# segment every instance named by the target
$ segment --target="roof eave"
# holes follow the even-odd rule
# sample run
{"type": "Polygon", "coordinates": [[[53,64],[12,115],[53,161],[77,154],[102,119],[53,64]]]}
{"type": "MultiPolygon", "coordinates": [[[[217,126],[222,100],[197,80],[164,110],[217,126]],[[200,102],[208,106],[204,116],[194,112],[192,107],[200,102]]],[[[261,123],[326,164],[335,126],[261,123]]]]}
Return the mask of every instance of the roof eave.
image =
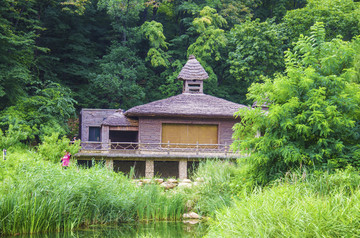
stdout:
{"type": "Polygon", "coordinates": [[[188,114],[168,113],[152,113],[134,112],[128,112],[130,113],[125,113],[126,116],[137,117],[169,117],[193,118],[211,118],[230,119],[237,119],[239,118],[233,115],[228,115],[222,114],[224,115],[214,114],[188,114]]]}

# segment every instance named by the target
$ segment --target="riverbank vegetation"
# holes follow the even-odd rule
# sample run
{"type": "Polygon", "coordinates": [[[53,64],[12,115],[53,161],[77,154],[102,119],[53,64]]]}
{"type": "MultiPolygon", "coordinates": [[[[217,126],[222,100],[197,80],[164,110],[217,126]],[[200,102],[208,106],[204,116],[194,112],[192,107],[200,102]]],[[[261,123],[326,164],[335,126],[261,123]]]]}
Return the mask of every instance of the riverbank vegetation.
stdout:
{"type": "Polygon", "coordinates": [[[328,171],[309,171],[305,169],[287,173],[265,186],[249,186],[246,168],[241,161],[233,163],[218,160],[202,162],[193,178],[201,178],[205,181],[190,188],[179,187],[172,190],[166,190],[156,184],[148,184],[140,187],[125,175],[111,171],[104,166],[96,165],[89,169],[78,167],[74,164],[67,169],[63,169],[60,164],[44,160],[41,154],[34,151],[18,148],[9,153],[6,161],[0,161],[0,234],[13,234],[68,230],[84,227],[94,224],[117,224],[126,222],[153,221],[178,221],[182,219],[182,214],[190,210],[208,218],[210,227],[207,237],[275,237],[312,237],[320,235],[333,236],[352,235],[357,234],[360,217],[358,213],[360,201],[360,178],[359,171],[350,167],[344,170],[328,171]]]}
{"type": "Polygon", "coordinates": [[[64,169],[58,164],[46,161],[37,153],[31,151],[9,152],[8,160],[0,162],[0,168],[2,176],[0,190],[0,229],[2,234],[34,233],[36,232],[68,230],[92,224],[117,224],[121,222],[158,220],[179,220],[185,212],[186,194],[166,191],[156,185],[148,185],[141,188],[136,186],[132,180],[121,174],[116,173],[101,166],[95,166],[89,169],[85,169],[74,166],[64,169]]]}
{"type": "Polygon", "coordinates": [[[259,187],[249,194],[240,194],[231,207],[228,207],[217,212],[216,217],[217,220],[211,224],[211,228],[206,237],[347,237],[345,236],[354,237],[359,236],[359,231],[360,217],[358,211],[360,203],[360,178],[359,171],[352,169],[349,169],[331,174],[325,172],[308,174],[299,172],[291,173],[264,188],[259,187]]]}

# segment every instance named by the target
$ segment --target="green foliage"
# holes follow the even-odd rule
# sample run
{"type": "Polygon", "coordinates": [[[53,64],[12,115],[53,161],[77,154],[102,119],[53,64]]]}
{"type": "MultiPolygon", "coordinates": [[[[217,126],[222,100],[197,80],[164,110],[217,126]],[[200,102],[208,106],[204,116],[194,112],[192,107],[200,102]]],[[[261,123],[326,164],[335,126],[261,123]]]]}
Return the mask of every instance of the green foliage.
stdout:
{"type": "Polygon", "coordinates": [[[249,20],[239,25],[237,25],[230,31],[229,38],[229,44],[231,48],[229,55],[230,73],[238,80],[247,82],[249,86],[253,82],[258,81],[261,75],[266,76],[273,76],[274,73],[282,71],[284,67],[283,51],[284,49],[284,35],[280,26],[271,21],[261,22],[257,19],[253,21],[249,20]]]}
{"type": "Polygon", "coordinates": [[[23,0],[17,1],[5,0],[0,2],[0,10],[2,13],[0,17],[0,110],[2,110],[6,107],[12,105],[22,96],[26,95],[25,86],[34,80],[31,72],[31,68],[33,64],[35,50],[46,50],[43,48],[36,46],[35,41],[37,36],[36,32],[40,30],[39,22],[36,16],[37,13],[35,9],[36,1],[34,0],[23,0]]]}
{"type": "Polygon", "coordinates": [[[286,69],[284,75],[277,75],[273,80],[268,78],[262,83],[253,84],[250,88],[249,98],[257,101],[258,105],[265,103],[270,104],[268,111],[244,109],[237,114],[242,117],[242,122],[235,125],[233,149],[252,152],[247,161],[252,165],[251,175],[260,183],[264,183],[295,167],[303,166],[333,168],[344,167],[348,165],[359,166],[358,153],[359,132],[358,127],[359,113],[358,109],[359,99],[358,84],[352,81],[353,75],[351,68],[355,51],[359,44],[357,38],[352,42],[345,42],[337,38],[326,42],[323,23],[317,23],[311,28],[312,32],[311,36],[301,36],[296,44],[293,51],[286,52],[286,69]],[[262,133],[262,137],[254,137],[256,130],[262,133]]]}
{"type": "Polygon", "coordinates": [[[145,37],[145,38],[149,40],[150,42],[151,47],[155,48],[159,48],[161,47],[166,49],[167,48],[167,44],[165,40],[166,38],[163,33],[163,27],[161,23],[154,21],[150,21],[152,22],[145,22],[142,26],[142,30],[145,37]]]}
{"type": "Polygon", "coordinates": [[[166,58],[170,57],[162,50],[167,48],[168,43],[165,40],[166,38],[163,33],[163,27],[161,23],[154,21],[150,21],[152,22],[145,22],[141,27],[146,39],[148,39],[150,43],[150,48],[147,54],[148,58],[151,62],[151,65],[155,67],[163,66],[166,67],[168,66],[168,59],[166,58]]]}
{"type": "MultiPolygon", "coordinates": [[[[47,53],[38,53],[36,57],[36,67],[34,70],[35,77],[42,82],[54,82],[65,86],[71,90],[71,98],[75,99],[78,103],[76,108],[91,107],[87,102],[86,98],[88,97],[90,81],[90,74],[96,72],[97,68],[96,60],[104,54],[110,42],[108,35],[111,29],[111,22],[110,17],[106,15],[106,12],[98,10],[96,4],[88,2],[86,9],[82,15],[74,14],[68,11],[63,10],[64,5],[60,5],[59,1],[55,1],[50,6],[49,4],[39,5],[40,11],[39,17],[42,21],[42,26],[46,29],[42,32],[37,41],[40,46],[47,47],[50,51],[47,53]]],[[[33,89],[28,93],[32,95],[33,89]]],[[[71,8],[71,10],[76,10],[76,8],[71,8]]]]}
{"type": "Polygon", "coordinates": [[[7,109],[0,113],[0,124],[4,129],[9,128],[11,124],[16,124],[20,131],[26,132],[27,138],[22,139],[28,139],[31,141],[35,139],[35,135],[41,137],[50,133],[56,128],[60,134],[65,136],[67,127],[66,120],[75,114],[74,104],[76,103],[71,97],[70,90],[54,83],[52,83],[41,89],[36,90],[35,95],[31,97],[24,97],[17,101],[16,105],[7,108],[7,109]]]}
{"type": "Polygon", "coordinates": [[[254,14],[255,18],[260,18],[261,20],[265,20],[271,18],[275,18],[277,22],[281,22],[284,16],[289,10],[301,8],[305,7],[305,6],[308,1],[304,0],[263,0],[258,2],[258,7],[254,10],[254,14]]]}
{"type": "Polygon", "coordinates": [[[144,1],[142,0],[135,0],[131,1],[125,0],[99,0],[98,3],[99,8],[103,8],[107,10],[109,14],[113,16],[115,18],[120,18],[124,17],[125,18],[131,16],[137,19],[139,11],[143,10],[145,6],[144,1]]]}
{"type": "Polygon", "coordinates": [[[134,27],[135,23],[139,20],[139,14],[145,7],[144,0],[131,0],[133,1],[125,0],[99,0],[97,4],[98,4],[99,9],[106,9],[107,13],[113,18],[113,24],[114,30],[122,34],[122,42],[126,44],[128,40],[128,36],[130,28],[134,27]]]}
{"type": "Polygon", "coordinates": [[[63,2],[60,3],[65,6],[64,7],[63,10],[73,12],[77,14],[84,14],[84,12],[86,9],[86,5],[89,4],[89,0],[67,0],[63,2]]]}
{"type": "Polygon", "coordinates": [[[297,39],[300,34],[308,35],[310,27],[316,23],[314,22],[324,22],[326,31],[326,39],[330,40],[340,35],[346,40],[350,40],[355,36],[360,34],[358,24],[360,14],[359,10],[359,3],[352,0],[310,0],[306,6],[306,7],[294,10],[288,11],[283,19],[291,39],[297,39]]]}
{"type": "Polygon", "coordinates": [[[117,43],[114,43],[110,50],[109,54],[103,57],[99,62],[101,73],[94,75],[91,81],[92,83],[92,89],[93,95],[97,96],[98,98],[97,102],[93,102],[93,105],[100,108],[118,108],[127,109],[131,107],[142,103],[145,95],[144,88],[139,85],[140,81],[147,77],[147,70],[143,61],[136,56],[135,52],[131,51],[129,48],[117,43]]]}
{"type": "Polygon", "coordinates": [[[208,7],[204,7],[200,12],[200,18],[195,18],[193,22],[193,26],[200,35],[193,44],[189,46],[188,51],[188,55],[192,54],[199,58],[199,59],[211,61],[215,58],[215,61],[219,61],[221,57],[219,52],[221,48],[225,47],[227,40],[225,36],[224,30],[219,29],[227,24],[226,20],[217,13],[215,9],[208,7]]]}
{"type": "MultiPolygon", "coordinates": [[[[159,0],[52,0],[46,1],[34,0],[0,1],[0,105],[0,126],[3,131],[17,120],[19,127],[24,126],[23,131],[28,131],[28,142],[36,142],[53,132],[68,133],[66,123],[68,110],[64,106],[64,114],[59,116],[62,110],[53,104],[46,104],[39,95],[48,93],[43,90],[50,85],[59,85],[67,90],[65,98],[70,109],[102,107],[103,108],[128,108],[136,105],[181,93],[181,84],[176,78],[188,55],[194,54],[208,72],[210,77],[204,84],[205,93],[240,103],[250,103],[245,98],[248,86],[262,75],[271,77],[284,69],[283,50],[301,34],[308,35],[310,26],[317,21],[324,21],[327,41],[340,34],[347,40],[358,34],[358,3],[351,0],[342,1],[312,0],[305,6],[305,0],[214,0],[177,1],[159,0]],[[42,107],[41,113],[37,112],[34,107],[42,107]],[[52,117],[45,107],[57,115],[52,117]],[[79,104],[70,103],[70,99],[76,100],[79,104]],[[260,21],[252,20],[260,17],[260,21]],[[38,98],[42,105],[37,103],[38,98]]],[[[58,104],[58,99],[50,101],[58,104]]],[[[330,55],[331,51],[323,52],[330,55]]]]}
{"type": "Polygon", "coordinates": [[[218,10],[220,15],[228,22],[231,27],[235,24],[239,24],[247,19],[252,17],[254,9],[257,7],[260,2],[261,1],[247,0],[221,0],[217,1],[207,1],[210,7],[213,3],[215,5],[214,8],[218,10]]]}
{"type": "Polygon", "coordinates": [[[316,194],[322,196],[330,196],[334,194],[343,194],[349,196],[354,195],[359,189],[360,176],[358,170],[350,166],[345,169],[338,169],[334,171],[328,172],[330,171],[309,171],[309,172],[305,170],[301,171],[296,171],[292,173],[286,173],[285,176],[275,181],[271,186],[275,185],[276,186],[288,183],[291,184],[297,184],[300,182],[304,182],[302,185],[316,194]]]}
{"type": "Polygon", "coordinates": [[[45,160],[50,161],[56,163],[60,162],[60,160],[64,155],[64,151],[70,152],[74,159],[74,155],[80,150],[80,140],[77,140],[71,144],[69,139],[64,136],[60,138],[59,137],[59,133],[54,133],[49,136],[44,136],[43,142],[38,146],[38,152],[45,160]]]}
{"type": "Polygon", "coordinates": [[[26,127],[20,126],[18,122],[14,124],[10,124],[8,129],[4,133],[0,128],[0,149],[7,149],[7,150],[12,147],[15,147],[28,138],[29,131],[31,131],[31,130],[28,126],[26,127]]]}
{"type": "Polygon", "coordinates": [[[186,53],[189,55],[193,54],[202,65],[208,74],[209,75],[209,79],[205,81],[204,87],[207,94],[220,96],[222,93],[227,94],[223,92],[223,90],[218,88],[219,82],[221,80],[227,80],[223,76],[227,64],[222,64],[221,60],[225,62],[225,52],[227,44],[227,40],[225,30],[220,29],[228,24],[222,16],[217,13],[216,9],[205,6],[200,12],[200,17],[193,19],[192,26],[190,29],[194,29],[197,35],[196,41],[189,46],[186,53]]]}

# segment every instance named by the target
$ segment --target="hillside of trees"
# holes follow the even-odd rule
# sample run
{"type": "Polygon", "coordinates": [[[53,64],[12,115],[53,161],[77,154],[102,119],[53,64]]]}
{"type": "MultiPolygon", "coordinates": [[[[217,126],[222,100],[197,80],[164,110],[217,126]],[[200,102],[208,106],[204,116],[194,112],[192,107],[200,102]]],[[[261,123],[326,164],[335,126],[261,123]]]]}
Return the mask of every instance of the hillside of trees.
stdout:
{"type": "MultiPolygon", "coordinates": [[[[359,22],[360,16],[359,3],[350,0],[168,0],[2,0],[0,4],[0,123],[1,134],[7,133],[7,140],[3,139],[4,146],[11,144],[13,140],[34,143],[40,142],[44,136],[57,132],[63,135],[70,134],[69,119],[75,119],[80,108],[118,108],[127,109],[133,106],[181,93],[181,86],[176,77],[190,54],[194,54],[208,72],[210,77],[205,83],[205,92],[231,101],[248,105],[252,104],[254,99],[245,97],[251,84],[274,79],[287,70],[285,53],[293,49],[302,37],[311,35],[311,27],[317,22],[323,22],[323,27],[326,33],[324,41],[338,40],[349,42],[360,33],[359,22]]],[[[353,60],[347,60],[344,64],[354,65],[353,60]]]]}

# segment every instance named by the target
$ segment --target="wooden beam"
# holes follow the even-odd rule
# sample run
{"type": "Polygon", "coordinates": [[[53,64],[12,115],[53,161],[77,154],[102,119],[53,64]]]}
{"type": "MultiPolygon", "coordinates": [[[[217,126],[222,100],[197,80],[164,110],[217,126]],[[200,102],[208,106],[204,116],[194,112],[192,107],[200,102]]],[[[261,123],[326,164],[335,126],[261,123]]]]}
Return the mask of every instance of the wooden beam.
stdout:
{"type": "Polygon", "coordinates": [[[138,127],[132,126],[133,127],[127,126],[110,126],[109,130],[110,129],[112,131],[137,131],[139,130],[138,127]]]}

